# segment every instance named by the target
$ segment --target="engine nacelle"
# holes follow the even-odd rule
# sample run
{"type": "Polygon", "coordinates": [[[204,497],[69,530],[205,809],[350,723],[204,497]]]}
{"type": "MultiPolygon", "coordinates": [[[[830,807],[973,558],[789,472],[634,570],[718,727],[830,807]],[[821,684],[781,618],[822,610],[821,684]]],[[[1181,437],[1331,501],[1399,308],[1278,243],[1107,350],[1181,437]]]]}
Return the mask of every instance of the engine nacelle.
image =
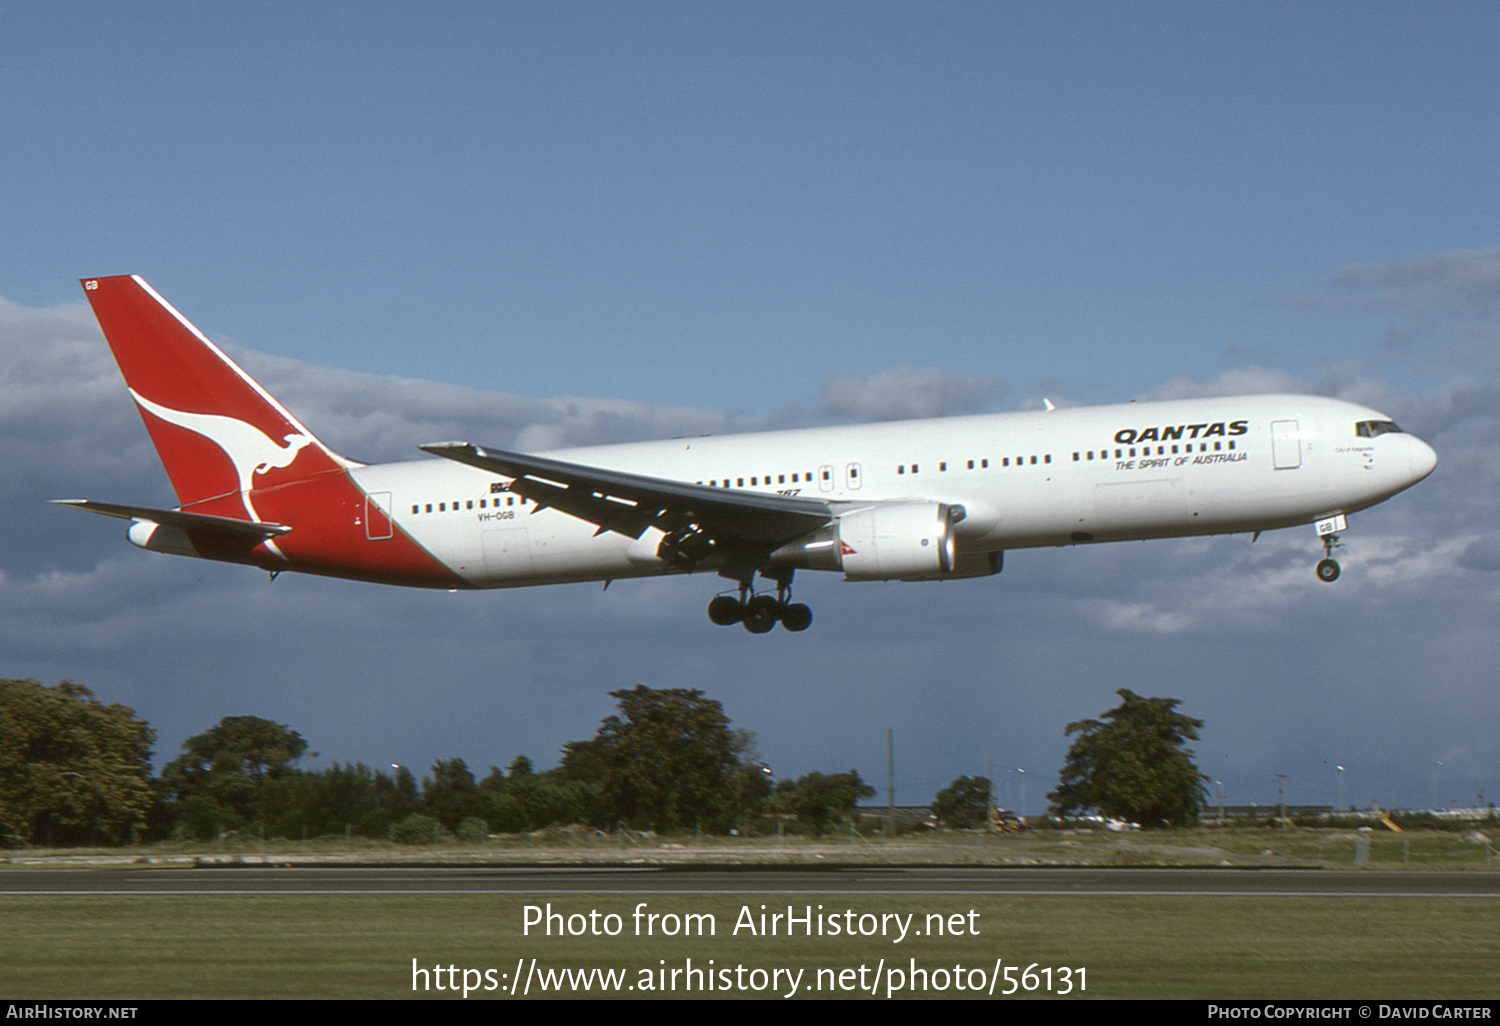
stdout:
{"type": "Polygon", "coordinates": [[[883,502],[855,509],[839,516],[833,523],[772,553],[772,566],[842,571],[849,581],[897,580],[926,580],[989,575],[1000,571],[1001,553],[957,553],[954,526],[965,518],[963,506],[926,502],[883,502]]]}
{"type": "Polygon", "coordinates": [[[837,522],[841,566],[848,580],[931,579],[952,571],[955,561],[955,545],[952,528],[951,506],[933,503],[881,503],[840,517],[837,522]]]}

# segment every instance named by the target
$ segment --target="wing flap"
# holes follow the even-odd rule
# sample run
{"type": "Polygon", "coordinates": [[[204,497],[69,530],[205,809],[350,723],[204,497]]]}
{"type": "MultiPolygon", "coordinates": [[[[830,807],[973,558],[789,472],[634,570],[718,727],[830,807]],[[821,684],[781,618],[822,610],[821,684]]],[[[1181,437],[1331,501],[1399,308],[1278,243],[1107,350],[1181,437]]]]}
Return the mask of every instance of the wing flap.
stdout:
{"type": "Polygon", "coordinates": [[[445,442],[419,446],[422,450],[512,479],[508,489],[545,507],[552,507],[605,529],[637,538],[651,525],[670,531],[686,521],[710,526],[714,532],[748,542],[766,544],[782,542],[825,526],[834,515],[827,503],[820,500],[713,487],[480,447],[468,442],[445,442]]]}

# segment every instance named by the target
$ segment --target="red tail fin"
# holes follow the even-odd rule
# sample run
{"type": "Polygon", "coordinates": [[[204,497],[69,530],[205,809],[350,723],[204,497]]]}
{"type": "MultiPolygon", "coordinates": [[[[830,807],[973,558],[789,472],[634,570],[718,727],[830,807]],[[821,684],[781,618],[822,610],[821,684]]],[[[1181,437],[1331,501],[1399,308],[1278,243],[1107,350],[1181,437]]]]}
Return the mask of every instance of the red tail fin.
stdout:
{"type": "Polygon", "coordinates": [[[116,276],[84,279],[82,285],[183,507],[224,496],[214,512],[258,519],[248,504],[248,492],[350,465],[318,442],[311,433],[138,276],[116,276]]]}

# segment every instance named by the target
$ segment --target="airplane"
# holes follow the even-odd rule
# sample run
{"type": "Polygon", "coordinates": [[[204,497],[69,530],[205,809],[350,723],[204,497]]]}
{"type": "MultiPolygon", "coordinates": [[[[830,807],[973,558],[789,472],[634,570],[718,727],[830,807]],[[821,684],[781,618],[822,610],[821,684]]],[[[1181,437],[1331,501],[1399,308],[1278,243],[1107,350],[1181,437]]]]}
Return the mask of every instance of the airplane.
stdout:
{"type": "Polygon", "coordinates": [[[1006,550],[1262,531],[1313,524],[1324,549],[1316,577],[1330,583],[1341,575],[1333,555],[1350,515],[1384,501],[1427,477],[1437,464],[1434,450],[1375,409],[1310,395],[1254,395],[1042,410],[604,445],[540,454],[509,452],[459,440],[420,445],[433,458],[369,466],[335,454],[138,276],[110,276],[80,282],[181,503],[174,510],[80,499],[57,503],[131,521],[126,537],[146,550],[257,566],[275,576],[292,571],[387,584],[459,590],[712,572],[733,583],[708,602],[709,620],[755,632],[806,630],[813,612],[791,598],[795,571],[831,571],[850,581],[941,581],[997,575],[1006,550]]]}

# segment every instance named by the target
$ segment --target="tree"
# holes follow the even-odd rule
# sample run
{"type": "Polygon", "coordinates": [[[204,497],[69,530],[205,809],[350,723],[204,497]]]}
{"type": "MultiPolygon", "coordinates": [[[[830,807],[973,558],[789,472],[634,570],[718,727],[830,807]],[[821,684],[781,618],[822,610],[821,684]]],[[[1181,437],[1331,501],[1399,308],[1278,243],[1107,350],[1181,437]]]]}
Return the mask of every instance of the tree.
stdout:
{"type": "Polygon", "coordinates": [[[558,770],[565,779],[598,784],[603,781],[609,770],[609,760],[607,754],[599,744],[596,738],[585,741],[569,741],[564,744],[558,770]]]}
{"type": "Polygon", "coordinates": [[[480,785],[485,819],[496,831],[511,833],[551,826],[578,823],[601,824],[605,822],[598,798],[598,784],[566,778],[558,769],[542,773],[525,773],[506,778],[489,777],[480,785]]]}
{"type": "Polygon", "coordinates": [[[619,713],[605,718],[593,742],[569,744],[564,757],[564,768],[573,779],[586,779],[588,773],[600,773],[599,794],[608,819],[664,830],[698,825],[717,831],[728,829],[734,806],[737,751],[742,742],[730,728],[720,703],[695,689],[654,689],[639,685],[632,689],[609,692],[617,701],[619,713]]]}
{"type": "Polygon", "coordinates": [[[953,828],[966,829],[985,824],[988,820],[988,812],[991,799],[991,783],[988,778],[960,776],[947,787],[936,793],[932,808],[933,815],[941,822],[953,828]]]}
{"type": "Polygon", "coordinates": [[[525,754],[518,754],[508,766],[508,775],[512,778],[531,776],[535,773],[533,761],[525,754]]]}
{"type": "Polygon", "coordinates": [[[390,778],[361,763],[347,764],[335,763],[322,771],[296,773],[285,778],[293,787],[292,800],[275,821],[275,829],[284,836],[295,837],[304,829],[309,836],[350,833],[366,837],[387,838],[390,825],[409,814],[410,808],[393,805],[394,785],[390,778]]]}
{"type": "Polygon", "coordinates": [[[432,767],[432,777],[424,779],[422,805],[426,814],[438,820],[445,828],[455,831],[463,820],[478,815],[482,807],[481,797],[472,773],[462,758],[456,758],[449,760],[437,760],[432,767]]]}
{"type": "Polygon", "coordinates": [[[1066,735],[1076,734],[1060,777],[1060,786],[1048,795],[1056,814],[1067,816],[1094,810],[1104,815],[1131,820],[1148,828],[1194,824],[1207,798],[1206,777],[1197,770],[1185,742],[1198,740],[1203,721],[1176,712],[1180,699],[1144,698],[1127,689],[1120,689],[1121,705],[1103,714],[1102,720],[1082,720],[1067,725],[1066,735]]]}
{"type": "Polygon", "coordinates": [[[306,752],[307,742],[291,728],[255,716],[231,716],[204,733],[188,738],[183,744],[186,753],[166,766],[161,777],[179,805],[179,818],[200,834],[266,821],[272,785],[292,772],[293,764],[306,752]]]}
{"type": "Polygon", "coordinates": [[[132,833],[146,822],[155,804],[150,778],[150,762],[154,731],[127,706],[100,703],[87,687],[63,681],[50,688],[29,680],[0,680],[0,843],[79,843],[129,840],[132,833]]]}
{"type": "Polygon", "coordinates": [[[775,788],[772,773],[759,754],[756,736],[753,731],[741,729],[735,731],[735,754],[738,764],[735,776],[734,817],[736,828],[742,831],[753,828],[753,822],[762,815],[769,800],[773,797],[775,788]]]}
{"type": "Polygon", "coordinates": [[[813,827],[815,834],[820,836],[829,825],[852,816],[858,799],[875,796],[874,788],[864,783],[855,769],[845,773],[826,775],[819,772],[811,772],[793,781],[781,781],[775,790],[777,803],[813,827]]]}

